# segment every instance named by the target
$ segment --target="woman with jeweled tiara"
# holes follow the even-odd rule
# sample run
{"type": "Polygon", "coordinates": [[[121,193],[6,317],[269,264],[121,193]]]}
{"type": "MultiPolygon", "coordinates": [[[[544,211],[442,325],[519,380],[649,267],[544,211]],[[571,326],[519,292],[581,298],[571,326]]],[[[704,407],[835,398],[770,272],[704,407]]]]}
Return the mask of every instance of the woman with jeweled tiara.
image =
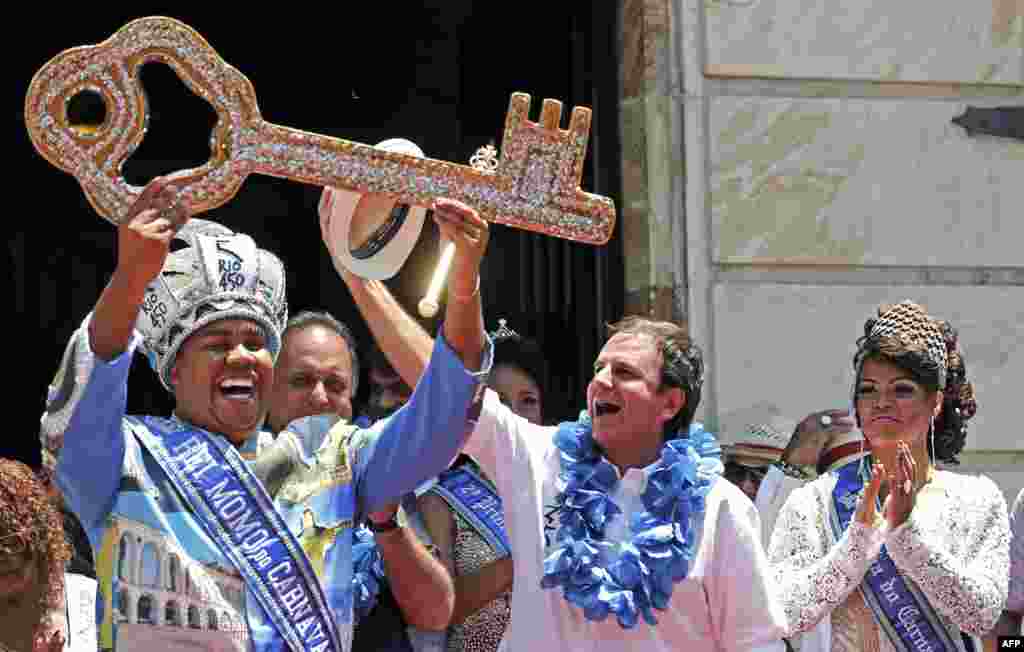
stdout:
{"type": "Polygon", "coordinates": [[[979,638],[994,625],[1006,600],[1008,576],[1008,519],[1005,498],[989,478],[941,470],[937,464],[955,464],[977,405],[954,328],[932,317],[920,306],[907,301],[878,309],[878,316],[867,320],[855,354],[854,412],[870,455],[833,470],[794,492],[787,500],[772,535],[769,556],[791,635],[801,634],[801,652],[981,651],[979,638]]]}

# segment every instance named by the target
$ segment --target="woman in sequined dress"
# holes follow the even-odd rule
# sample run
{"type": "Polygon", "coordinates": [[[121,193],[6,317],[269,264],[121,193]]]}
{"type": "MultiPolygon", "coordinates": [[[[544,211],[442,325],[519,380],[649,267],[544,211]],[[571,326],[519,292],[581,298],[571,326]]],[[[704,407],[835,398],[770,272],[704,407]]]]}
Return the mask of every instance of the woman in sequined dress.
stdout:
{"type": "MultiPolygon", "coordinates": [[[[447,648],[449,652],[492,652],[498,648],[510,617],[510,599],[513,576],[512,558],[498,554],[475,529],[433,489],[419,498],[419,507],[427,529],[442,560],[447,564],[455,582],[456,599],[451,624],[448,631],[447,648]]],[[[513,412],[533,423],[542,424],[543,399],[542,384],[545,377],[544,357],[538,345],[532,340],[522,337],[507,328],[502,319],[500,328],[490,335],[494,342],[494,362],[487,384],[513,412]]],[[[451,467],[457,469],[465,465],[489,482],[475,462],[468,455],[461,455],[451,467]]]]}
{"type": "Polygon", "coordinates": [[[25,465],[15,461],[0,458],[0,650],[44,652],[58,652],[64,646],[63,574],[69,551],[58,514],[34,473],[25,465]]]}
{"type": "Polygon", "coordinates": [[[794,492],[784,506],[772,535],[769,555],[790,632],[801,640],[801,652],[857,652],[919,650],[981,650],[979,637],[993,626],[1007,598],[1008,556],[1008,518],[1004,496],[989,478],[939,470],[935,463],[954,464],[964,445],[967,421],[975,415],[976,405],[954,329],[932,318],[913,302],[880,307],[877,318],[868,319],[853,362],[856,372],[854,399],[856,417],[872,455],[833,470],[794,492]]]}

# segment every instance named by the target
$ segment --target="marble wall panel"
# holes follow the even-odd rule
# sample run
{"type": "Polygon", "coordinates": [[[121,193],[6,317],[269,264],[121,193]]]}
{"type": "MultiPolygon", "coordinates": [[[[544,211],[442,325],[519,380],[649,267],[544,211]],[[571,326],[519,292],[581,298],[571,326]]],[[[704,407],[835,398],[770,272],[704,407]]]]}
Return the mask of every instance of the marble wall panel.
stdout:
{"type": "Polygon", "coordinates": [[[1024,84],[1024,3],[1019,0],[932,0],[926,3],[883,0],[847,0],[843,2],[824,2],[820,0],[703,0],[706,29],[706,73],[744,77],[846,79],[866,79],[886,81],[923,81],[1024,84]]]}
{"type": "Polygon", "coordinates": [[[710,98],[708,138],[708,209],[711,215],[714,262],[743,263],[908,266],[1021,266],[1024,260],[1019,243],[1024,242],[1024,142],[988,136],[969,136],[950,120],[964,111],[966,103],[947,100],[882,99],[795,99],[748,97],[710,98]]]}
{"type": "Polygon", "coordinates": [[[713,288],[713,354],[709,355],[711,386],[719,414],[704,416],[707,421],[718,424],[725,442],[748,423],[782,415],[796,421],[812,411],[844,408],[850,404],[853,378],[852,357],[865,320],[882,303],[911,299],[925,306],[931,315],[948,320],[959,330],[969,378],[975,386],[978,414],[969,424],[967,448],[990,450],[1024,450],[1019,423],[1024,361],[1024,287],[993,287],[845,286],[719,283],[713,288]]]}

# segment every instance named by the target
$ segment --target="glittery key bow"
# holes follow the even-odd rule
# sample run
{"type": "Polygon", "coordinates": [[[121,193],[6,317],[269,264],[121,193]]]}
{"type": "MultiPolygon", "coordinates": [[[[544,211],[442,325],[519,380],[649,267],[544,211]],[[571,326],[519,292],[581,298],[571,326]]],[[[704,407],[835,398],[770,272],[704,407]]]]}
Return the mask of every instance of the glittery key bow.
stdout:
{"type": "Polygon", "coordinates": [[[153,61],[167,63],[194,92],[210,102],[219,117],[211,137],[211,158],[204,166],[171,174],[171,185],[178,190],[178,199],[193,215],[216,207],[231,199],[249,174],[257,173],[358,192],[388,194],[401,203],[428,207],[436,197],[450,197],[475,207],[486,220],[591,244],[604,244],[610,239],[616,219],[613,201],[580,189],[592,113],[585,107],[574,107],[567,130],[560,129],[561,102],[544,99],[539,123],[529,121],[530,96],[513,93],[506,119],[500,159],[493,171],[374,148],[367,145],[278,126],[262,120],[251,82],[240,72],[224,62],[194,29],[172,18],[148,17],[128,23],[104,43],[65,50],[36,73],[27,92],[24,115],[31,140],[41,156],[78,179],[90,203],[103,217],[116,224],[124,220],[142,188],[128,184],[121,174],[121,166],[142,141],[148,118],[147,100],[138,80],[140,66],[153,61]],[[105,120],[99,126],[74,124],[68,116],[67,103],[82,92],[97,94],[105,104],[105,120]]]}

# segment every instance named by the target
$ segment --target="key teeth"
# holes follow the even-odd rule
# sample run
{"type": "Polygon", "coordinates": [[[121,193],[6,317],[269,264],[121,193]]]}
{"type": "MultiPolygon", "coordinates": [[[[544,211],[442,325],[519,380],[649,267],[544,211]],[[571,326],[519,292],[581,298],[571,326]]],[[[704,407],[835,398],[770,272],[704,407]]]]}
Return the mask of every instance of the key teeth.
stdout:
{"type": "Polygon", "coordinates": [[[582,136],[586,139],[589,134],[591,119],[591,110],[585,107],[574,107],[570,120],[569,131],[573,137],[582,136]]]}
{"type": "Polygon", "coordinates": [[[561,101],[546,98],[543,101],[540,119],[540,124],[542,128],[550,130],[557,130],[560,126],[562,107],[561,101]]]}

